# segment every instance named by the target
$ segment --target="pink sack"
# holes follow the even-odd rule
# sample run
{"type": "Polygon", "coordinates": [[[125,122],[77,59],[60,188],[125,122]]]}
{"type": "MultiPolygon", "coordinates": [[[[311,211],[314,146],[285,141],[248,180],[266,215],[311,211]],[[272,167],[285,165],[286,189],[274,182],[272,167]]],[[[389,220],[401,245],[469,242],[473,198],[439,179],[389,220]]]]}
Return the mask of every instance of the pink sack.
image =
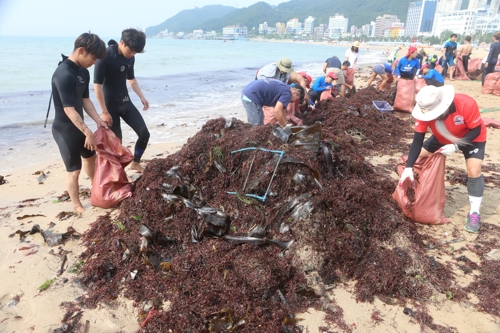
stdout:
{"type": "Polygon", "coordinates": [[[400,78],[397,84],[397,92],[393,107],[394,110],[411,113],[415,105],[415,83],[413,79],[409,80],[400,78]]]}
{"type": "Polygon", "coordinates": [[[353,68],[348,68],[344,73],[345,82],[346,84],[351,86],[354,85],[354,81],[355,69],[353,68]]]}
{"type": "Polygon", "coordinates": [[[457,57],[456,60],[455,66],[454,79],[459,80],[470,80],[465,71],[462,59],[462,57],[457,57]]]}
{"type": "Polygon", "coordinates": [[[390,89],[391,85],[394,81],[394,77],[392,73],[387,73],[388,79],[388,80],[384,86],[385,87],[381,87],[383,80],[379,80],[377,83],[377,89],[380,90],[385,90],[390,89]]]}
{"type": "Polygon", "coordinates": [[[415,80],[415,92],[418,93],[423,87],[427,85],[424,78],[419,78],[415,80]]]}
{"type": "MultiPolygon", "coordinates": [[[[402,210],[405,216],[415,222],[425,224],[442,224],[451,222],[452,221],[444,217],[443,213],[446,200],[445,181],[445,167],[446,157],[440,153],[437,152],[424,159],[418,158],[413,167],[415,180],[412,185],[408,178],[400,187],[399,183],[392,195],[402,210]]],[[[401,175],[406,166],[407,156],[401,158],[398,164],[398,174],[401,175]]]]}
{"type": "Polygon", "coordinates": [[[469,73],[473,72],[477,70],[481,70],[482,61],[483,60],[479,58],[475,58],[473,59],[469,59],[468,64],[468,71],[469,73]]]}
{"type": "Polygon", "coordinates": [[[335,99],[334,98],[332,95],[332,91],[330,90],[326,90],[322,92],[320,96],[320,101],[331,99],[335,99]]]}
{"type": "Polygon", "coordinates": [[[500,76],[500,73],[496,73],[494,72],[486,75],[482,89],[482,94],[492,94],[493,92],[493,90],[500,76]]]}
{"type": "Polygon", "coordinates": [[[497,128],[495,129],[500,129],[500,121],[488,118],[482,117],[484,123],[486,127],[497,128]]]}
{"type": "Polygon", "coordinates": [[[500,96],[500,79],[498,79],[495,84],[493,88],[492,94],[497,95],[495,96],[500,96]]]}
{"type": "Polygon", "coordinates": [[[132,196],[132,184],[130,184],[124,169],[133,159],[133,155],[127,147],[122,146],[119,138],[109,129],[105,127],[99,127],[95,133],[95,137],[97,142],[97,155],[94,176],[91,193],[91,204],[103,208],[109,208],[114,206],[124,199],[132,196]]]}

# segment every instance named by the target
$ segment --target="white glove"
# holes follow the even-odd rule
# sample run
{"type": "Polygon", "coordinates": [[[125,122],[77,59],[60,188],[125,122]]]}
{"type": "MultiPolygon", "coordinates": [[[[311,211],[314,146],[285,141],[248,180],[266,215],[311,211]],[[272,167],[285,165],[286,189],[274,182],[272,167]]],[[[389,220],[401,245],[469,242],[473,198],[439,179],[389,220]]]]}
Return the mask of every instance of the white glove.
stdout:
{"type": "Polygon", "coordinates": [[[420,75],[416,76],[420,79],[422,78],[422,75],[420,75]]]}
{"type": "Polygon", "coordinates": [[[409,178],[411,182],[414,182],[414,177],[413,170],[410,166],[409,168],[405,168],[402,174],[399,182],[399,186],[402,186],[404,182],[407,178],[409,178]]]}
{"type": "Polygon", "coordinates": [[[444,155],[446,156],[450,156],[457,151],[458,151],[458,146],[455,144],[447,144],[439,149],[439,152],[444,155]]]}

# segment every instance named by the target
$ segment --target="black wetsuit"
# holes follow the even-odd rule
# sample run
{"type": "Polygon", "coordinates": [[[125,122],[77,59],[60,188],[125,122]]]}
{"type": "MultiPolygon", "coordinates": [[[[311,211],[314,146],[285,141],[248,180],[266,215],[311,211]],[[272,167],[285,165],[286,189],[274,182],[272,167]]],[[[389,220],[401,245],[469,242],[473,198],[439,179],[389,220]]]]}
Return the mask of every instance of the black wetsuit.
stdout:
{"type": "Polygon", "coordinates": [[[95,153],[89,150],[84,147],[86,137],[73,123],[64,111],[64,107],[74,107],[83,120],[83,98],[89,98],[89,87],[90,75],[88,70],[77,65],[72,61],[68,59],[59,65],[52,77],[52,88],[55,111],[55,116],[52,127],[52,134],[58,146],[67,171],[74,171],[82,169],[81,157],[86,158],[92,157],[95,153]]]}
{"type": "Polygon", "coordinates": [[[500,41],[496,41],[490,45],[490,50],[488,55],[487,58],[488,67],[483,68],[482,85],[484,85],[484,81],[487,74],[494,72],[500,53],[500,41]]]}
{"type": "Polygon", "coordinates": [[[94,83],[103,85],[104,96],[106,107],[112,118],[113,123],[110,129],[122,140],[122,134],[120,122],[120,117],[133,129],[138,136],[135,147],[134,154],[134,161],[139,162],[147,146],[150,135],[143,118],[138,110],[130,100],[126,81],[134,79],[134,66],[135,58],[126,58],[118,53],[118,44],[108,46],[105,59],[101,60],[97,60],[94,72],[94,83]]]}

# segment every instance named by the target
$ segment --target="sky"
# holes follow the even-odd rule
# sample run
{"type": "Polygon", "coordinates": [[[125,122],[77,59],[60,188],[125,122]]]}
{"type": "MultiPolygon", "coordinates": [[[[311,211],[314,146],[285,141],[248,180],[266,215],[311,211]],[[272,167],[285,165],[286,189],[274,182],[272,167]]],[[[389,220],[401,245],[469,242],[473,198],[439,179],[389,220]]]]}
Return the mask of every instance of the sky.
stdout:
{"type": "MultiPolygon", "coordinates": [[[[148,27],[158,25],[183,10],[209,5],[218,4],[240,8],[244,8],[259,2],[259,0],[114,0],[82,0],[78,1],[58,0],[0,0],[0,36],[34,36],[75,37],[84,32],[90,31],[103,37],[120,37],[122,29],[135,28],[144,30],[148,27]]],[[[277,5],[288,0],[262,0],[271,5],[277,5]]]]}

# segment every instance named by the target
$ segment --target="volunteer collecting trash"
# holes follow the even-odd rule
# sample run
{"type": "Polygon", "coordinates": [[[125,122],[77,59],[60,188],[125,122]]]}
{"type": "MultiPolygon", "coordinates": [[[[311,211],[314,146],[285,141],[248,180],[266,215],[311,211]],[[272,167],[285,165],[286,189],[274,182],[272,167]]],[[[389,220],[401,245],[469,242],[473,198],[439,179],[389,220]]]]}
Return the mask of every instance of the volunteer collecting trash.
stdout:
{"type": "Polygon", "coordinates": [[[401,175],[399,186],[402,186],[406,179],[414,182],[413,170],[412,168],[417,158],[424,158],[437,151],[444,155],[449,156],[460,150],[465,157],[468,177],[467,186],[471,208],[466,220],[465,230],[472,233],[477,233],[480,228],[480,208],[484,190],[484,179],[481,172],[482,162],[484,158],[486,141],[486,128],[480,115],[478,106],[475,100],[466,94],[455,94],[453,85],[446,85],[442,87],[429,86],[423,87],[416,97],[416,104],[411,115],[416,119],[414,137],[407,160],[406,167],[401,175]],[[432,130],[433,135],[424,142],[424,137],[428,127],[432,130]]]}
{"type": "Polygon", "coordinates": [[[410,47],[405,57],[401,58],[395,68],[395,73],[397,77],[396,80],[400,78],[407,79],[414,79],[415,75],[417,75],[420,67],[420,62],[417,58],[417,47],[410,47]]]}

